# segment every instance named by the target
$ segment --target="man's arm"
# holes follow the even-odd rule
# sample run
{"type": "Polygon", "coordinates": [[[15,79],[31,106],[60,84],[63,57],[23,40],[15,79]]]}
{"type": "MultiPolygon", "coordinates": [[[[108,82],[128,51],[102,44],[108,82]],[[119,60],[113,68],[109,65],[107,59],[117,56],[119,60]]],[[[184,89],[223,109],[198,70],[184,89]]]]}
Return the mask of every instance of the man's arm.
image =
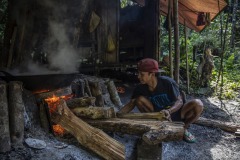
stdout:
{"type": "Polygon", "coordinates": [[[117,112],[119,113],[128,113],[134,109],[135,105],[135,99],[131,99],[131,101],[129,102],[123,107],[117,112]]]}
{"type": "Polygon", "coordinates": [[[182,98],[181,95],[179,95],[176,102],[175,102],[173,106],[166,110],[170,111],[168,112],[171,114],[179,110],[183,104],[182,98]]]}

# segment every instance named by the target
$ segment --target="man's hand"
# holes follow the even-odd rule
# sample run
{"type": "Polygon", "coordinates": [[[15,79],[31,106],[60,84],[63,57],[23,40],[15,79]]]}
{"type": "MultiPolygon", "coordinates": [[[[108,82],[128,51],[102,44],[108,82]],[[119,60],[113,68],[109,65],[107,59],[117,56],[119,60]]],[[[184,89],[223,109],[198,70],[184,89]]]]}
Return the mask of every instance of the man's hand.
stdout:
{"type": "Polygon", "coordinates": [[[164,110],[160,111],[164,113],[167,120],[172,121],[171,119],[171,115],[169,110],[165,109],[164,110]]]}

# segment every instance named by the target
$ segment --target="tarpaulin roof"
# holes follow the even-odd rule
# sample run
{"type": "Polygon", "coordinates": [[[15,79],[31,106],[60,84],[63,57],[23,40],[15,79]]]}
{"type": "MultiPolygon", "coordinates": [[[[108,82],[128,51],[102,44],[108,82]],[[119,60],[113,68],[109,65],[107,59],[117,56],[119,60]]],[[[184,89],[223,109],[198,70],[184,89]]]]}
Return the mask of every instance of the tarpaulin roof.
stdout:
{"type": "MultiPolygon", "coordinates": [[[[212,21],[227,5],[226,1],[224,0],[178,0],[178,10],[179,22],[182,24],[184,24],[184,20],[187,27],[194,30],[198,32],[204,29],[205,27],[205,25],[199,26],[196,25],[198,17],[199,12],[210,13],[210,20],[212,21]]],[[[160,2],[160,10],[161,14],[166,16],[168,13],[168,1],[170,0],[159,0],[160,2]]],[[[145,0],[133,0],[143,6],[144,4],[145,6],[145,0]]]]}

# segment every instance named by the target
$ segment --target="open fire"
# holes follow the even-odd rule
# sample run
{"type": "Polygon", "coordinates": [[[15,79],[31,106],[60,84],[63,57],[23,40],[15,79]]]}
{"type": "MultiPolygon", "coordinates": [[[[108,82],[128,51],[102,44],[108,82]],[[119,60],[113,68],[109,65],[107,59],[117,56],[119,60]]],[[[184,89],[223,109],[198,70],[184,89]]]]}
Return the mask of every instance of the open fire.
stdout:
{"type": "MultiPolygon", "coordinates": [[[[47,103],[49,110],[50,116],[51,118],[51,114],[57,110],[56,102],[60,100],[61,99],[63,99],[67,101],[68,100],[73,98],[75,96],[72,94],[64,96],[57,97],[59,96],[53,95],[53,96],[43,100],[47,103]]],[[[61,125],[57,124],[53,124],[52,127],[54,134],[54,135],[62,137],[66,132],[65,130],[61,125]]]]}

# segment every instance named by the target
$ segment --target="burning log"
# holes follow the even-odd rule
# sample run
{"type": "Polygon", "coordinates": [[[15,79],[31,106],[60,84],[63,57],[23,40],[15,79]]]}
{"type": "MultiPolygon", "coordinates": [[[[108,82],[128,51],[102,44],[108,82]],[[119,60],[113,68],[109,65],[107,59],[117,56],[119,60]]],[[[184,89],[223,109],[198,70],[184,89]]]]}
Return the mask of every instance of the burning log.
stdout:
{"type": "Polygon", "coordinates": [[[66,87],[56,90],[52,91],[51,91],[40,93],[36,93],[35,96],[37,100],[47,99],[47,98],[55,96],[59,97],[67,95],[71,95],[72,94],[72,90],[70,86],[66,87]]]}
{"type": "Polygon", "coordinates": [[[142,139],[148,144],[152,145],[157,144],[162,142],[175,141],[182,140],[184,132],[184,124],[180,122],[175,122],[147,120],[136,120],[124,119],[112,118],[114,119],[100,120],[87,120],[86,122],[93,126],[105,130],[103,131],[118,132],[126,134],[142,136],[142,139]]]}
{"type": "Polygon", "coordinates": [[[74,98],[67,101],[66,100],[67,106],[71,109],[76,108],[87,107],[91,106],[95,106],[95,104],[96,98],[94,97],[82,97],[80,98],[74,98]]]}
{"type": "Polygon", "coordinates": [[[119,96],[115,85],[113,81],[111,80],[107,82],[107,86],[110,96],[111,99],[114,104],[119,107],[122,106],[122,103],[119,96]]]}
{"type": "Polygon", "coordinates": [[[239,124],[237,125],[238,124],[227,123],[215,120],[208,119],[206,118],[201,117],[194,123],[196,124],[205,126],[219,128],[225,131],[233,133],[237,132],[238,129],[240,129],[240,125],[239,124]]]}
{"type": "Polygon", "coordinates": [[[1,114],[0,119],[0,152],[6,152],[11,150],[10,134],[9,127],[9,119],[8,108],[7,91],[7,85],[4,81],[0,81],[0,116],[1,114]]]}
{"type": "Polygon", "coordinates": [[[16,81],[12,81],[10,82],[9,83],[9,112],[10,130],[10,135],[12,144],[17,145],[21,145],[23,141],[24,135],[24,112],[25,108],[22,97],[22,82],[16,81]]]}
{"type": "Polygon", "coordinates": [[[55,111],[54,109],[51,115],[51,118],[54,123],[61,125],[61,126],[75,137],[76,137],[79,142],[84,146],[90,149],[105,159],[114,159],[118,160],[121,159],[125,159],[125,147],[120,143],[110,137],[102,131],[89,125],[73,114],[67,106],[65,100],[61,99],[55,103],[50,106],[56,109],[55,111]]]}
{"type": "Polygon", "coordinates": [[[83,108],[76,108],[71,110],[76,116],[89,119],[98,119],[113,118],[115,117],[115,113],[114,108],[110,107],[85,107],[83,108]]]}

